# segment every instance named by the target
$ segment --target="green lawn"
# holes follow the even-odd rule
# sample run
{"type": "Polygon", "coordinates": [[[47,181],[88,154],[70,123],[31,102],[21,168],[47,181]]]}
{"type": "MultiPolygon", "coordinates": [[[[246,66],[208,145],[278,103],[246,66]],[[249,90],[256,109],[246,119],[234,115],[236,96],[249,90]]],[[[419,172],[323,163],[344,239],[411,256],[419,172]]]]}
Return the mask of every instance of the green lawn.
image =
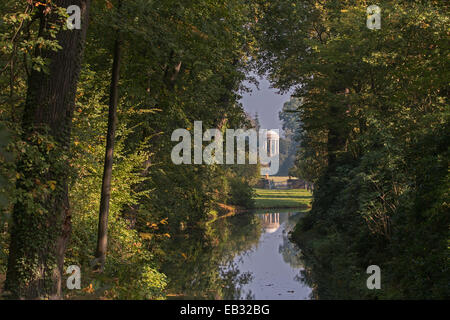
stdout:
{"type": "Polygon", "coordinates": [[[309,205],[312,198],[310,192],[306,190],[302,189],[276,190],[274,190],[255,188],[256,193],[255,200],[255,208],[283,208],[302,207],[306,207],[309,205]]]}

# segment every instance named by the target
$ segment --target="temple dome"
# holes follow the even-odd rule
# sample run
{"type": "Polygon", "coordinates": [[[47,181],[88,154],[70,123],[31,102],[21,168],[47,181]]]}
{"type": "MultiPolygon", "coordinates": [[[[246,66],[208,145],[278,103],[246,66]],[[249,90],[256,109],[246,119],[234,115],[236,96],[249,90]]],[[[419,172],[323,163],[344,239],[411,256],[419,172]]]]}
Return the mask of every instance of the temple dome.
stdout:
{"type": "Polygon", "coordinates": [[[268,130],[270,131],[267,131],[267,139],[270,140],[279,140],[279,136],[278,133],[272,130],[268,130]]]}

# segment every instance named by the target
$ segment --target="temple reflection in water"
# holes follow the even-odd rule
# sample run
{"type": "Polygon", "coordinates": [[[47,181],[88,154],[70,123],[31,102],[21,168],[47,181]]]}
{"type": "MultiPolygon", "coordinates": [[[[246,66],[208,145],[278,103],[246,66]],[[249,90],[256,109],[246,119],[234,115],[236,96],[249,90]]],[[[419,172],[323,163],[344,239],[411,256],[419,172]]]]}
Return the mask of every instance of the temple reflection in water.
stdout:
{"type": "Polygon", "coordinates": [[[292,213],[284,214],[284,219],[281,219],[283,221],[280,221],[280,217],[280,213],[264,213],[266,214],[261,214],[262,225],[264,232],[269,233],[273,233],[277,231],[282,223],[286,220],[291,216],[294,214],[292,213]]]}
{"type": "Polygon", "coordinates": [[[262,224],[263,228],[266,233],[272,233],[276,231],[277,231],[280,226],[280,217],[279,213],[267,213],[262,215],[262,224]]]}

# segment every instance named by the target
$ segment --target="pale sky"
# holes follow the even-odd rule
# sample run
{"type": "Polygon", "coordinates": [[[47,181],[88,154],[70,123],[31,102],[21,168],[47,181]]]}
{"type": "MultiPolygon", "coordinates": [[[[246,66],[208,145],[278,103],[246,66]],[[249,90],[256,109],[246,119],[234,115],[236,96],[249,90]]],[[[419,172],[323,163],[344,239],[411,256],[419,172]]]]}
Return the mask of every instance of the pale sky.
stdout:
{"type": "Polygon", "coordinates": [[[278,113],[282,108],[284,103],[290,99],[290,93],[282,95],[278,94],[278,90],[270,87],[269,81],[265,78],[261,79],[258,76],[259,84],[259,91],[254,84],[245,83],[247,87],[252,88],[252,92],[242,94],[243,97],[240,101],[243,105],[246,112],[250,114],[253,118],[257,111],[261,127],[261,128],[270,130],[271,129],[279,129],[281,134],[282,128],[281,122],[278,117],[278,113]]]}

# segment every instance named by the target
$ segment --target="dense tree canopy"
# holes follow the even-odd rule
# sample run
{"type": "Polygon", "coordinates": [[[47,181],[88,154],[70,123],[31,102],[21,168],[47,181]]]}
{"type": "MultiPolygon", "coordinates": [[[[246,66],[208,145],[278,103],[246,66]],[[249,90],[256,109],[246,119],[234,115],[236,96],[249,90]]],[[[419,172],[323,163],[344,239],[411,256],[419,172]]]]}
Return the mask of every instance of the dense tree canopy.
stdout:
{"type": "Polygon", "coordinates": [[[314,200],[311,212],[298,226],[292,238],[303,248],[311,267],[307,269],[306,279],[317,285],[315,295],[320,298],[442,298],[448,295],[448,164],[449,155],[448,100],[449,61],[448,56],[448,6],[442,1],[381,1],[381,29],[368,29],[365,22],[367,1],[280,1],[266,2],[264,16],[259,26],[261,37],[261,70],[268,73],[279,89],[296,88],[295,96],[304,100],[298,108],[301,123],[301,146],[297,161],[297,175],[315,183],[314,200]],[[383,269],[384,289],[374,293],[365,289],[365,269],[374,263],[383,269]]]}
{"type": "MultiPolygon", "coordinates": [[[[280,114],[285,130],[284,171],[315,184],[312,208],[298,223],[290,238],[302,248],[305,270],[302,280],[311,285],[317,298],[445,298],[449,296],[448,234],[449,84],[449,6],[443,1],[381,1],[381,29],[369,29],[366,24],[368,1],[268,0],[163,0],[1,0],[0,13],[0,275],[5,276],[3,296],[10,298],[72,298],[79,295],[116,299],[153,299],[181,293],[196,298],[235,298],[247,276],[234,269],[232,256],[259,238],[258,221],[248,217],[237,220],[218,219],[237,207],[252,208],[253,186],[259,178],[259,165],[176,165],[171,161],[172,131],[182,127],[193,133],[194,121],[202,121],[204,128],[233,129],[259,127],[258,120],[251,120],[239,102],[245,83],[255,71],[268,76],[273,86],[282,91],[296,90],[280,114]],[[63,275],[68,265],[79,265],[83,271],[83,291],[65,291],[63,275]],[[366,267],[376,264],[383,268],[383,290],[370,291],[365,288],[366,267]],[[81,28],[68,29],[66,9],[70,4],[81,7],[81,28]],[[206,261],[203,271],[192,261],[206,261]],[[218,268],[224,261],[230,265],[226,272],[218,268]],[[237,223],[245,223],[246,228],[237,230],[237,223]]],[[[286,238],[285,253],[293,250],[286,238]]]]}

